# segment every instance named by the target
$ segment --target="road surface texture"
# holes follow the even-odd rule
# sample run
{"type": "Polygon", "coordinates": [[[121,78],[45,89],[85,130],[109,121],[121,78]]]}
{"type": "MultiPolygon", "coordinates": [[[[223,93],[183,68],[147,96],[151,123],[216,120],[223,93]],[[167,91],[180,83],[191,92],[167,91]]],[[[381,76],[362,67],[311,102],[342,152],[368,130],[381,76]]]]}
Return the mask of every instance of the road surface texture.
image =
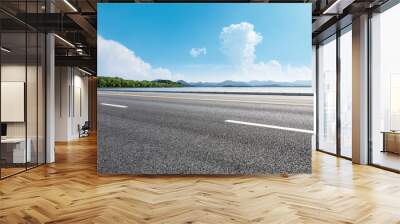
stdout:
{"type": "Polygon", "coordinates": [[[285,96],[218,94],[172,93],[127,93],[98,91],[98,171],[102,174],[229,174],[263,175],[283,173],[294,174],[311,172],[311,140],[313,125],[313,97],[307,96],[285,96]]]}

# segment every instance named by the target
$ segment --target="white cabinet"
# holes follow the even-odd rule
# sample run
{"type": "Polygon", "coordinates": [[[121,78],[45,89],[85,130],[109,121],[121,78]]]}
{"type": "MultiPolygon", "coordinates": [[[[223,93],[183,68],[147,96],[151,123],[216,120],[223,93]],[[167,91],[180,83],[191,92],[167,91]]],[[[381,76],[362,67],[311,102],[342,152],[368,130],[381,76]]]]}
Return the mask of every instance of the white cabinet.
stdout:
{"type": "Polygon", "coordinates": [[[31,162],[32,158],[31,147],[32,149],[32,143],[31,139],[27,138],[27,146],[25,151],[25,138],[9,138],[7,139],[3,139],[1,140],[1,144],[7,144],[9,148],[10,147],[13,147],[12,153],[13,163],[20,163],[31,162]]]}

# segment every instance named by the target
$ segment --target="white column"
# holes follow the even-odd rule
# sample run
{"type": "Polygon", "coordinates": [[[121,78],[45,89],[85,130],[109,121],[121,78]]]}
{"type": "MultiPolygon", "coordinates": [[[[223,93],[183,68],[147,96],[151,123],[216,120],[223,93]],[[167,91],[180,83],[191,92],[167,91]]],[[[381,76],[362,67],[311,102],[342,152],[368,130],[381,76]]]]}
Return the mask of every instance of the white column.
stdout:
{"type": "Polygon", "coordinates": [[[352,159],[354,163],[361,164],[368,164],[368,15],[364,14],[357,18],[353,19],[352,30],[352,65],[352,96],[353,94],[352,103],[352,159]]]}
{"type": "MultiPolygon", "coordinates": [[[[55,43],[54,34],[50,33],[46,35],[46,163],[50,163],[55,162],[55,146],[54,142],[55,130],[55,43]]],[[[46,1],[46,12],[54,12],[54,6],[51,1],[46,1]]]]}
{"type": "Polygon", "coordinates": [[[47,48],[46,57],[46,61],[47,65],[46,70],[46,115],[46,157],[46,163],[51,163],[55,161],[55,146],[54,142],[55,126],[55,49],[54,34],[47,34],[46,39],[46,50],[47,48]]]}

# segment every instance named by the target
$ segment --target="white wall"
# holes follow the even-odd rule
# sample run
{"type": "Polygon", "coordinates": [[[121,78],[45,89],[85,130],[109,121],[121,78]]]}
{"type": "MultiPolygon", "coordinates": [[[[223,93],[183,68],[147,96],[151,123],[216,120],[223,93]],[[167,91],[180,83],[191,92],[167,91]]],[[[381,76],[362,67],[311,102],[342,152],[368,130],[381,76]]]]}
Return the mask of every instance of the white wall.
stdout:
{"type": "Polygon", "coordinates": [[[25,82],[25,73],[26,75],[25,68],[26,70],[25,64],[21,65],[13,64],[5,64],[1,66],[1,69],[2,81],[18,81],[25,82]]]}
{"type": "MultiPolygon", "coordinates": [[[[25,82],[26,68],[24,63],[24,65],[12,64],[3,64],[1,67],[1,81],[4,82],[25,82]]],[[[15,137],[21,137],[25,136],[25,127],[24,122],[8,122],[8,131],[12,133],[9,133],[15,137]]],[[[7,110],[7,108],[1,108],[1,110],[7,110]]],[[[24,108],[21,109],[24,111],[24,108]]],[[[4,98],[4,96],[1,97],[4,98]]]]}
{"type": "Polygon", "coordinates": [[[78,125],[83,125],[88,119],[88,78],[81,72],[78,69],[70,67],[56,67],[56,76],[55,111],[55,122],[56,124],[55,141],[69,141],[79,138],[78,125]]]}
{"type": "MultiPolygon", "coordinates": [[[[24,122],[25,120],[24,116],[25,108],[25,82],[7,82],[1,81],[1,109],[2,107],[1,114],[1,122],[24,122]]],[[[36,104],[35,107],[36,109],[36,104]]]]}
{"type": "Polygon", "coordinates": [[[73,77],[74,77],[73,83],[73,88],[71,88],[72,94],[71,99],[73,99],[73,102],[71,102],[71,119],[70,121],[71,131],[70,135],[74,138],[79,138],[78,125],[83,125],[88,119],[88,78],[83,76],[82,77],[82,73],[75,69],[73,72],[74,73],[73,77]]]}
{"type": "Polygon", "coordinates": [[[78,70],[75,70],[75,79],[74,83],[75,87],[75,104],[77,104],[77,97],[79,93],[77,91],[79,88],[80,92],[80,98],[81,112],[77,110],[80,108],[75,107],[75,118],[72,125],[74,127],[73,130],[73,136],[78,139],[79,135],[78,128],[77,129],[78,124],[82,126],[89,118],[88,117],[89,112],[88,109],[88,77],[78,70]]]}
{"type": "Polygon", "coordinates": [[[56,67],[55,70],[55,141],[66,141],[70,138],[68,134],[70,131],[69,123],[68,122],[70,114],[69,113],[69,91],[71,80],[70,82],[69,68],[65,67],[56,67]]]}

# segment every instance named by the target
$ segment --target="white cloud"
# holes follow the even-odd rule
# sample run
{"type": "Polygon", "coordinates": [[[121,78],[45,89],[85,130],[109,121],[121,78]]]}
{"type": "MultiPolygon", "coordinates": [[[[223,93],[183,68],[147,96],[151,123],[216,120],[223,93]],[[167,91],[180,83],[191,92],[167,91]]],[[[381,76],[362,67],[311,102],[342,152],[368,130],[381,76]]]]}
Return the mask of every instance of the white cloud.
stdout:
{"type": "Polygon", "coordinates": [[[207,53],[207,52],[206,48],[192,48],[189,53],[193,58],[196,58],[201,55],[206,55],[207,53]]]}
{"type": "Polygon", "coordinates": [[[126,47],[117,41],[104,39],[100,34],[98,37],[98,74],[105,76],[116,76],[121,77],[126,79],[137,80],[146,80],[165,79],[174,80],[183,79],[183,76],[180,74],[174,74],[169,70],[165,68],[154,68],[148,63],[143,60],[139,57],[131,50],[126,47]]]}
{"type": "Polygon", "coordinates": [[[261,34],[254,32],[254,25],[246,22],[243,22],[238,24],[232,24],[229,26],[223,28],[221,32],[219,37],[221,41],[221,49],[224,54],[234,63],[239,65],[253,63],[255,59],[255,46],[262,42],[263,38],[261,34]]]}
{"type": "Polygon", "coordinates": [[[219,36],[221,43],[221,50],[224,55],[228,57],[235,69],[232,71],[231,79],[239,81],[260,80],[288,81],[301,80],[307,80],[311,79],[312,70],[306,66],[302,66],[282,65],[278,60],[273,60],[266,62],[261,61],[256,63],[256,46],[263,41],[263,36],[255,31],[254,24],[243,22],[238,24],[232,24],[223,28],[219,36]]]}
{"type": "Polygon", "coordinates": [[[238,80],[244,81],[253,80],[262,80],[285,81],[306,80],[310,80],[312,72],[310,68],[306,66],[301,66],[283,65],[279,62],[275,60],[273,60],[266,62],[261,62],[250,64],[244,65],[233,74],[233,79],[238,80]]]}
{"type": "MultiPolygon", "coordinates": [[[[202,81],[215,81],[234,80],[238,81],[263,80],[286,81],[303,80],[310,80],[312,75],[311,67],[304,65],[299,66],[287,64],[283,64],[277,60],[263,61],[256,60],[256,47],[265,40],[261,34],[256,32],[256,27],[252,24],[245,22],[236,24],[232,24],[222,28],[219,37],[222,53],[229,59],[230,63],[222,64],[199,64],[187,65],[179,69],[180,74],[173,72],[166,68],[154,67],[139,57],[131,50],[114,40],[107,40],[100,36],[98,38],[98,72],[100,75],[113,76],[119,76],[127,79],[140,80],[169,79],[171,80],[202,81]]],[[[192,48],[189,52],[191,56],[195,58],[207,54],[206,48],[192,48]]]]}

